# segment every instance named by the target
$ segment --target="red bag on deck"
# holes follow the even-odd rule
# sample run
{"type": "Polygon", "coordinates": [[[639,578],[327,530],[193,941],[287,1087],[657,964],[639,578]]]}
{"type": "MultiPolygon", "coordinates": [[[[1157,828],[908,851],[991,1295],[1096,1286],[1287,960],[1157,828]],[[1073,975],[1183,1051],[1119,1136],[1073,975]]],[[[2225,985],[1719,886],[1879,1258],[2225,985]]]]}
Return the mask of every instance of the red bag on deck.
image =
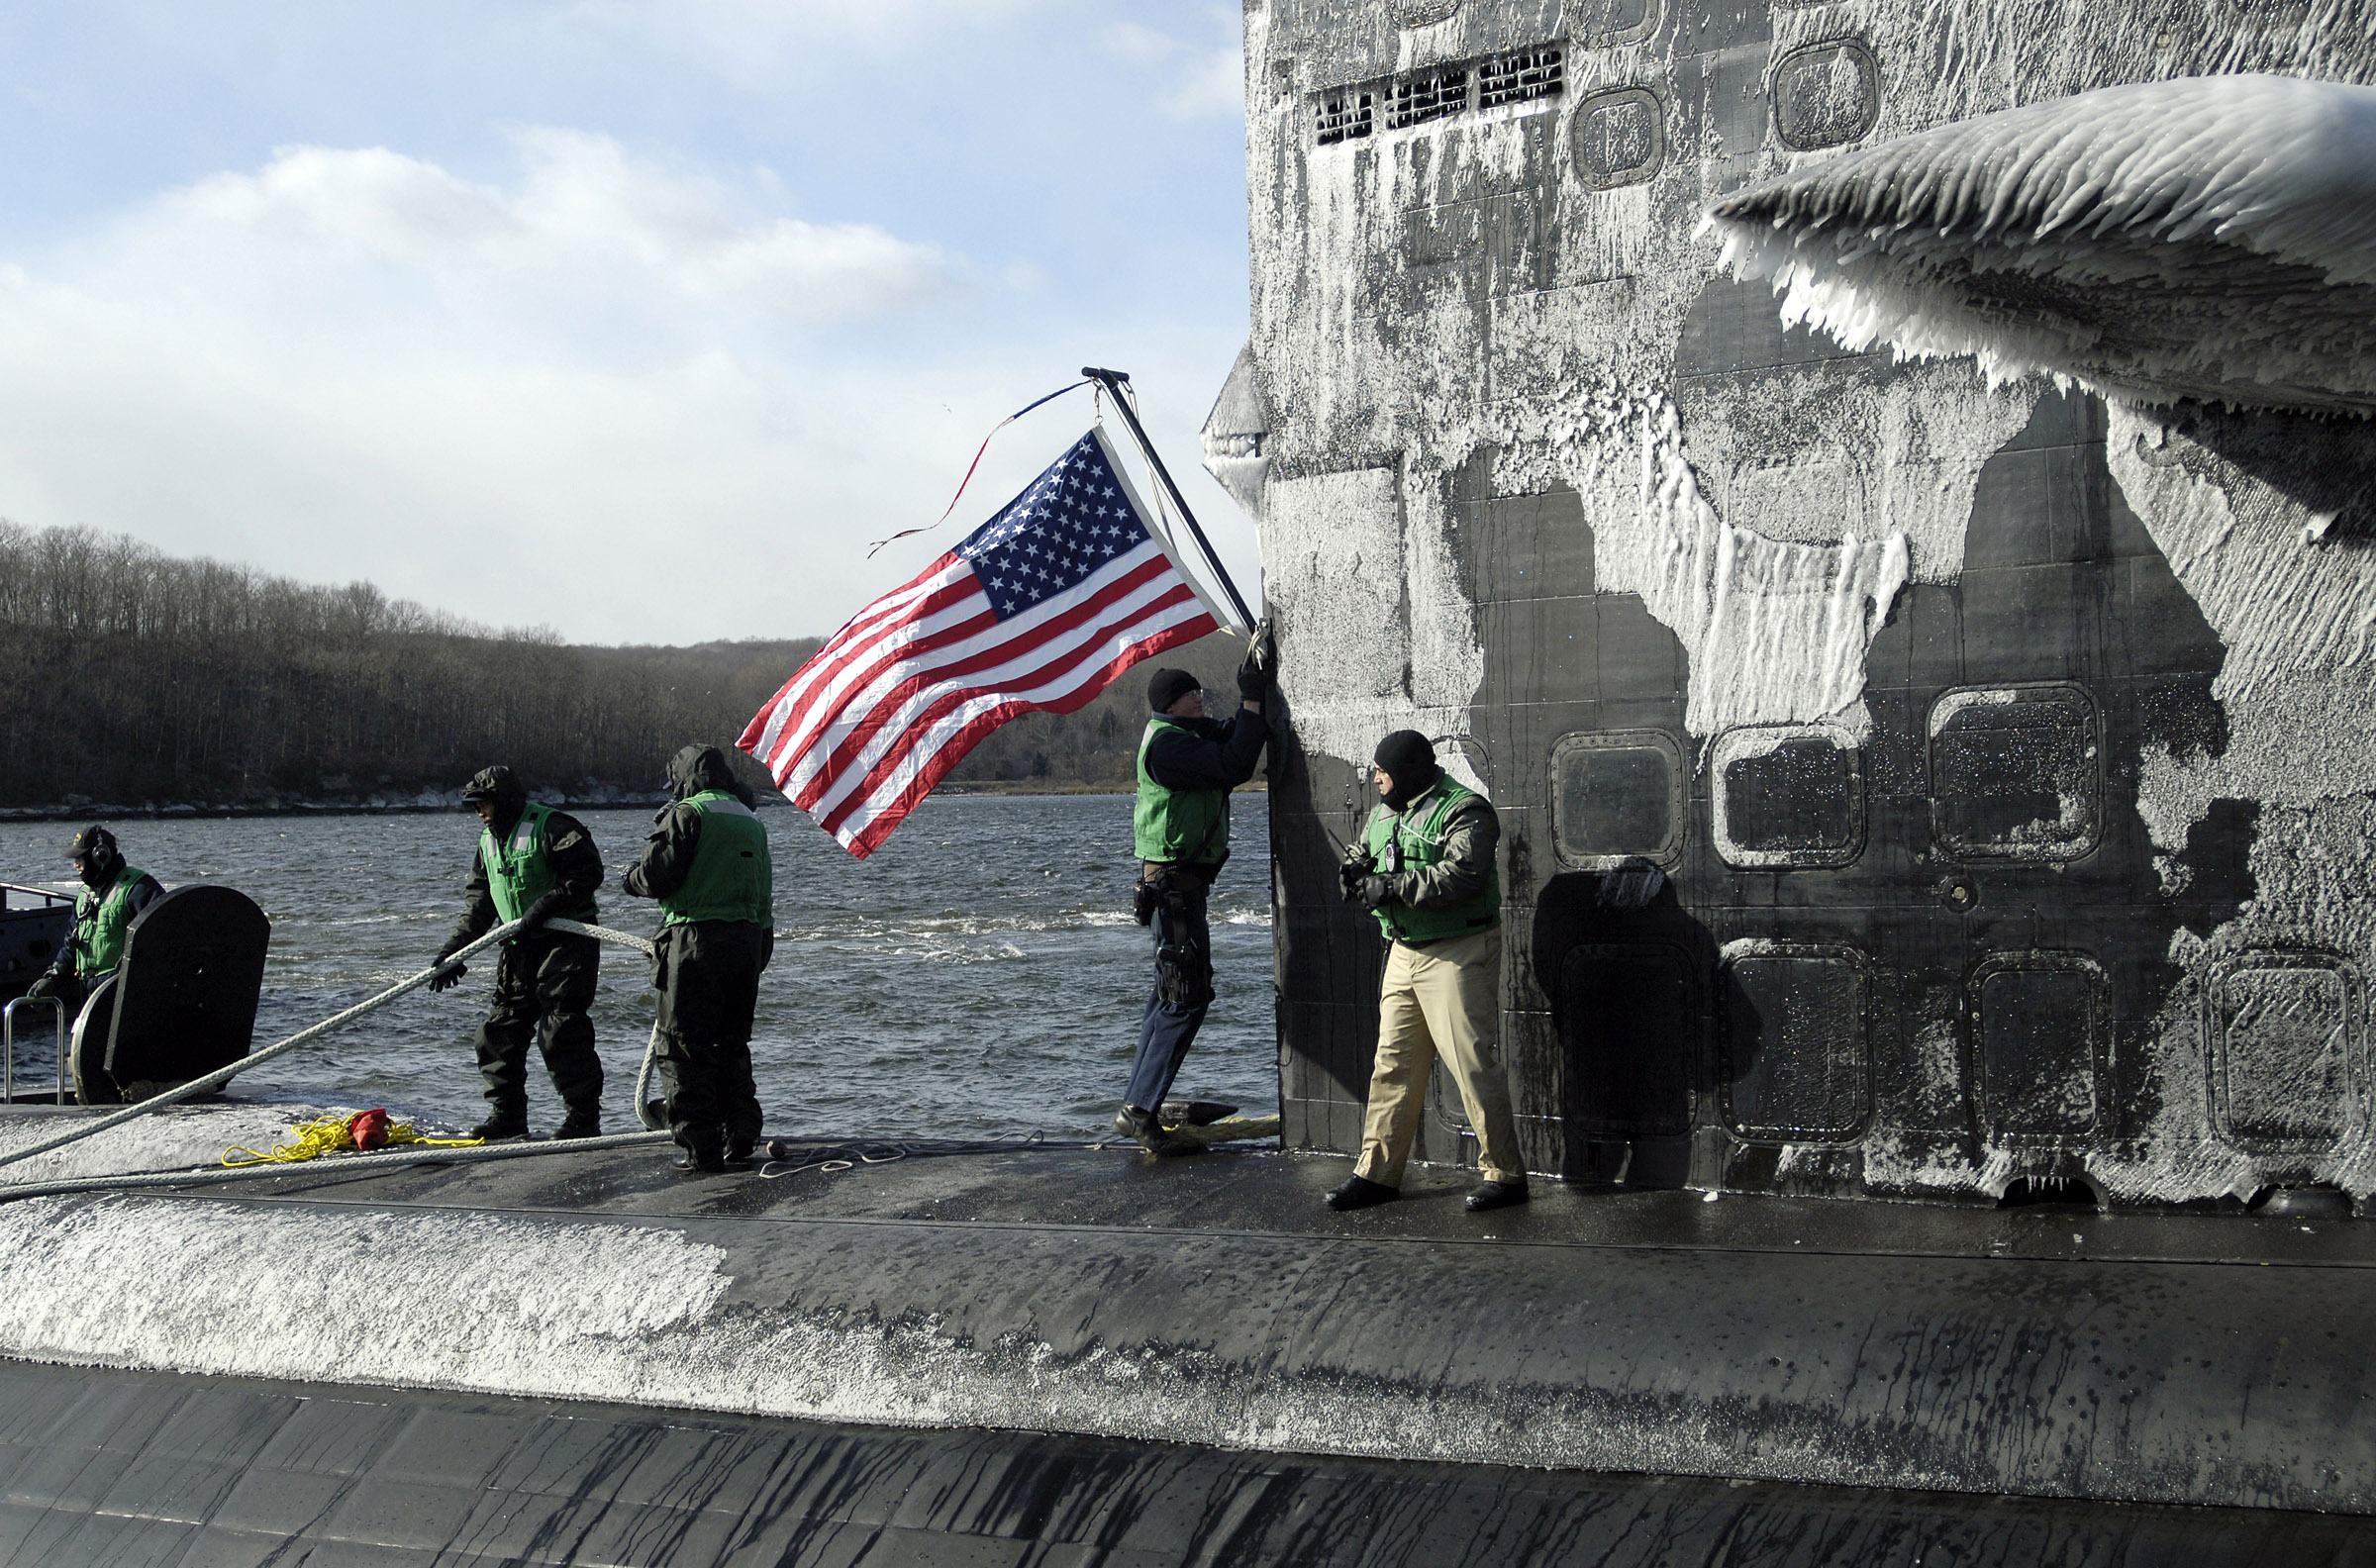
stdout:
{"type": "Polygon", "coordinates": [[[360,1112],[347,1121],[347,1129],[355,1148],[365,1150],[384,1146],[388,1138],[390,1120],[387,1110],[375,1108],[360,1112]]]}

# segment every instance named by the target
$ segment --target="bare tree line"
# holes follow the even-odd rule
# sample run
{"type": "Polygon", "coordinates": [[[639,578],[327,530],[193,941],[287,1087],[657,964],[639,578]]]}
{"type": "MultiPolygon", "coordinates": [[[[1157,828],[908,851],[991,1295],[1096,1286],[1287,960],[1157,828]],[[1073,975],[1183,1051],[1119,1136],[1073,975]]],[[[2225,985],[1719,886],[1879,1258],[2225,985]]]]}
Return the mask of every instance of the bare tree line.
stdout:
{"type": "MultiPolygon", "coordinates": [[[[383,594],[367,583],[320,587],[215,560],[175,558],[129,538],[0,523],[0,808],[81,804],[237,806],[449,791],[490,760],[511,764],[533,789],[563,795],[657,791],[666,757],[689,739],[730,746],[751,715],[819,644],[818,638],[618,647],[565,644],[549,630],[494,630],[383,594]]],[[[968,783],[1128,787],[1144,714],[1143,681],[1131,672],[1078,715],[1034,715],[993,734],[955,774],[968,783]]],[[[1215,639],[1204,669],[1192,661],[1206,643],[1167,656],[1213,681],[1236,656],[1215,639]]]]}

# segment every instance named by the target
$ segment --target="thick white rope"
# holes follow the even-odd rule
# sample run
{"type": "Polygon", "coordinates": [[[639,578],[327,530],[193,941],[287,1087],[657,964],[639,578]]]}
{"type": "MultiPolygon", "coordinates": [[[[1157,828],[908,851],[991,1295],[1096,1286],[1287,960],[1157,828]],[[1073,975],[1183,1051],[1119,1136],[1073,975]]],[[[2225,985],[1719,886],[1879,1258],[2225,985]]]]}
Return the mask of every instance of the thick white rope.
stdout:
{"type": "MultiPolygon", "coordinates": [[[[515,932],[521,923],[516,921],[496,927],[444,961],[416,973],[383,992],[221,1069],[27,1147],[0,1153],[0,1167],[46,1153],[218,1088],[240,1074],[356,1021],[423,986],[452,964],[462,961],[515,932]]],[[[561,919],[548,920],[545,929],[595,937],[652,954],[656,950],[651,940],[633,933],[561,919]]],[[[637,1084],[638,1120],[651,1126],[644,1095],[658,1041],[656,1022],[637,1084]]],[[[571,1140],[564,1146],[596,1146],[599,1140],[571,1140]]],[[[30,1195],[25,1190],[7,1189],[10,1196],[30,1195]]]]}

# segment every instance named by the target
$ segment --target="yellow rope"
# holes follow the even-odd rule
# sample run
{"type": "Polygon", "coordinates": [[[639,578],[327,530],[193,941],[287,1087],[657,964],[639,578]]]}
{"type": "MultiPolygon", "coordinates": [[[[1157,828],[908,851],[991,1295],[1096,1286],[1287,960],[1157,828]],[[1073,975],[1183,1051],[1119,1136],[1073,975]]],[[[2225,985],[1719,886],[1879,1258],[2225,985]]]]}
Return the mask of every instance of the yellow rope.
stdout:
{"type": "MultiPolygon", "coordinates": [[[[236,1168],[266,1163],[288,1163],[309,1160],[323,1155],[357,1149],[350,1125],[356,1119],[332,1117],[292,1127],[290,1140],[267,1152],[235,1145],[225,1151],[222,1162],[225,1167],[236,1168]]],[[[410,1123],[389,1123],[385,1145],[412,1144],[445,1147],[478,1146],[484,1140],[474,1138],[431,1138],[418,1133],[410,1123]]]]}

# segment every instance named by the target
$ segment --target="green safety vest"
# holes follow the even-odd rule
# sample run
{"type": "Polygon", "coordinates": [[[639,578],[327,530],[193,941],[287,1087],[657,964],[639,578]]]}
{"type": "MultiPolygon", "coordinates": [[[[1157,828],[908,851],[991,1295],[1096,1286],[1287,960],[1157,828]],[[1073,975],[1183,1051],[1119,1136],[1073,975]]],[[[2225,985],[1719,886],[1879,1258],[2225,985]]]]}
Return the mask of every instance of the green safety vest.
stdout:
{"type": "Polygon", "coordinates": [[[692,866],[682,886],[660,901],[665,927],[708,922],[741,922],[772,927],[772,866],[765,828],[754,812],[730,792],[709,789],[680,803],[698,809],[702,819],[692,866]]]}
{"type": "Polygon", "coordinates": [[[1160,731],[1167,729],[1193,735],[1193,731],[1169,717],[1159,715],[1150,720],[1138,749],[1137,767],[1138,785],[1134,821],[1136,853],[1139,859],[1150,862],[1212,864],[1222,861],[1229,842],[1230,791],[1223,789],[1172,789],[1157,782],[1148,769],[1147,748],[1160,731]]]}
{"type": "MultiPolygon", "coordinates": [[[[529,802],[504,841],[497,842],[491,828],[482,829],[479,855],[489,883],[490,896],[501,923],[513,922],[558,883],[544,848],[544,823],[552,814],[551,808],[529,802]]],[[[596,904],[590,896],[579,905],[559,912],[560,917],[592,924],[597,918],[596,904]]]]}
{"type": "MultiPolygon", "coordinates": [[[[1452,813],[1476,794],[1446,776],[1400,814],[1380,804],[1366,826],[1364,839],[1374,864],[1385,873],[1435,865],[1444,857],[1443,836],[1452,813]]],[[[1500,922],[1502,898],[1497,866],[1489,864],[1486,887],[1463,901],[1444,907],[1418,908],[1396,902],[1373,912],[1388,937],[1413,945],[1488,930],[1500,922]]]]}
{"type": "Polygon", "coordinates": [[[78,896],[73,930],[69,941],[76,976],[88,986],[114,972],[121,962],[132,913],[129,906],[129,893],[148,873],[128,864],[122,867],[104,897],[85,887],[78,896]]]}

